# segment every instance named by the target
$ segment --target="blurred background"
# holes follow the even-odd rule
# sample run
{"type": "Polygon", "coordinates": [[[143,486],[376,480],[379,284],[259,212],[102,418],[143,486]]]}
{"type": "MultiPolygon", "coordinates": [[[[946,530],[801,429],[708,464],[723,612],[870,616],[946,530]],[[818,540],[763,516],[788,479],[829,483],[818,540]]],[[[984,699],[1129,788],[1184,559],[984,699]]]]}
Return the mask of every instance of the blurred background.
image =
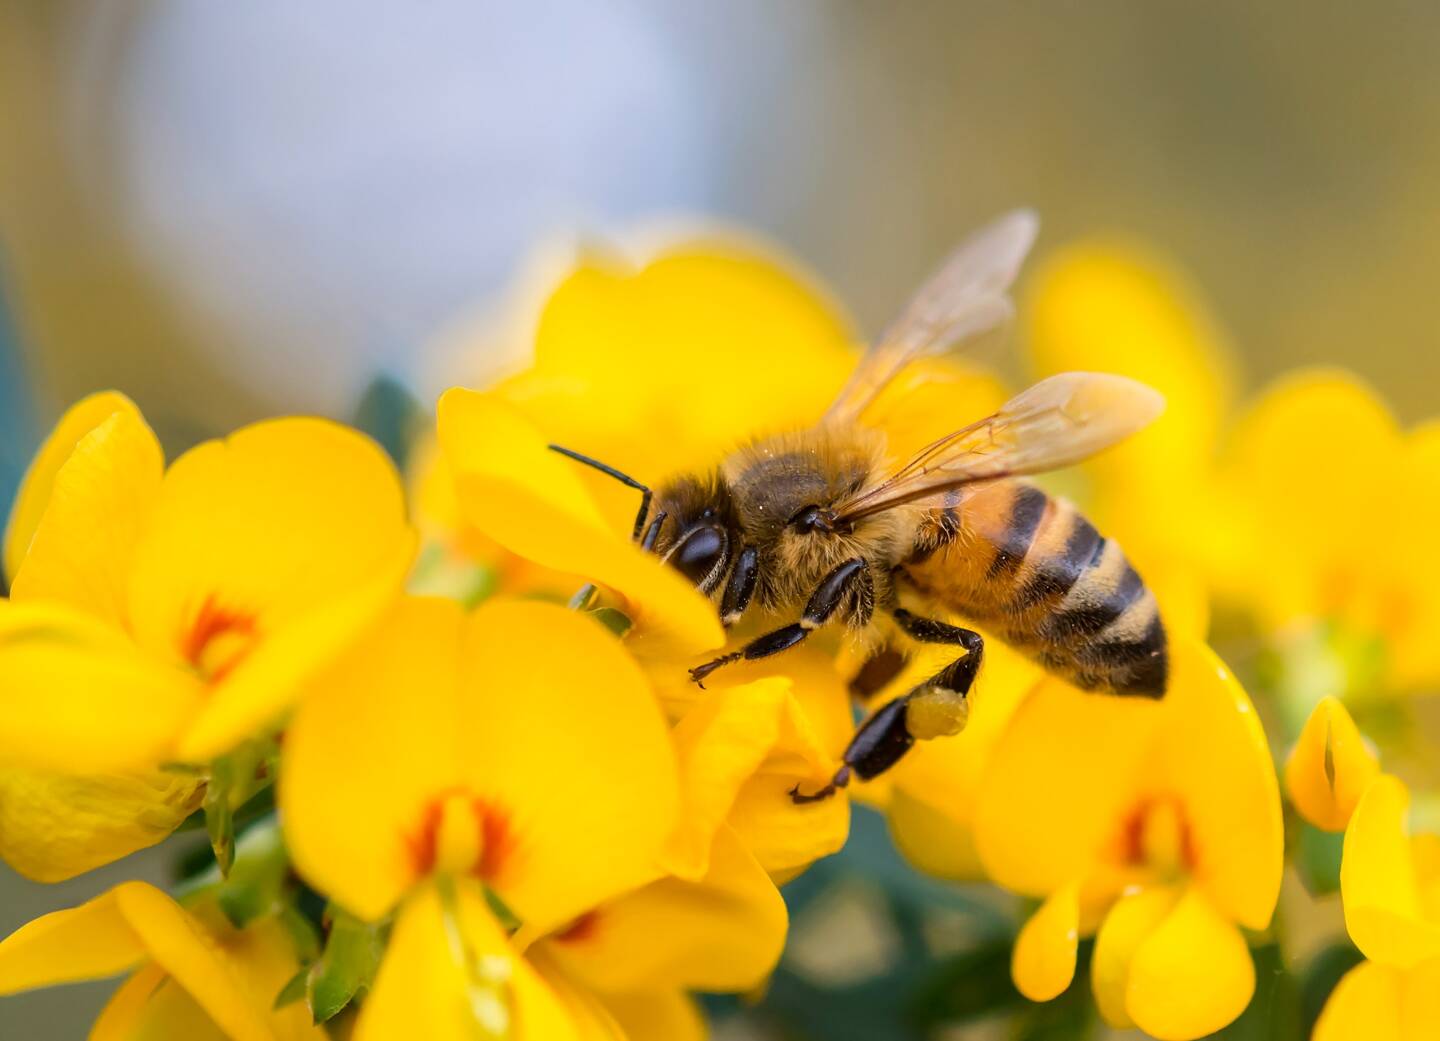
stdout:
{"type": "MultiPolygon", "coordinates": [[[[1215,3],[849,3],[848,0],[152,0],[149,3],[0,0],[0,506],[44,431],[68,401],[104,386],[131,394],[172,449],[265,415],[302,411],[352,418],[364,387],[388,373],[423,396],[444,382],[447,333],[484,315],[532,255],[556,233],[599,232],[645,217],[703,215],[748,225],[812,266],[872,333],[947,246],[986,217],[1021,203],[1042,212],[1041,250],[1094,233],[1130,235],[1167,254],[1195,278],[1237,347],[1251,384],[1297,363],[1347,364],[1379,387],[1406,421],[1421,418],[1440,379],[1440,6],[1215,3]]],[[[0,933],[132,874],[163,880],[171,851],[50,889],[23,883],[0,866],[0,933]]],[[[0,1038],[82,1036],[105,988],[54,990],[0,1003],[0,1038]]],[[[793,1031],[785,1010],[820,1004],[800,971],[777,983],[772,1028],[793,1031]]],[[[831,1002],[842,1023],[880,1006],[883,983],[850,1004],[831,1002]]],[[[949,996],[961,980],[987,986],[984,966],[952,965],[949,996]]],[[[888,869],[883,834],[851,854],[888,869]]],[[[993,1036],[955,1016],[946,1037],[993,1036]]],[[[914,897],[935,903],[969,898],[938,886],[914,897]]],[[[907,957],[904,934],[873,957],[907,957]]],[[[819,869],[805,879],[817,894],[828,877],[819,869]]]]}

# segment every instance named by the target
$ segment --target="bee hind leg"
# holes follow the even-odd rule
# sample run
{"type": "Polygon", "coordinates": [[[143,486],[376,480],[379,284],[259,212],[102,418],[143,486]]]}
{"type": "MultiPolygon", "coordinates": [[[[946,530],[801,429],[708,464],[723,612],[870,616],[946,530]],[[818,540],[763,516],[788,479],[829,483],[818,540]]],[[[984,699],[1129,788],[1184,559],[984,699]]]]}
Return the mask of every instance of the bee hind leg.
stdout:
{"type": "Polygon", "coordinates": [[[928,680],[884,705],[860,726],[843,754],[843,765],[830,784],[808,796],[792,788],[790,797],[799,804],[827,798],[849,782],[852,775],[866,781],[878,776],[898,762],[916,742],[960,733],[969,718],[968,694],[983,659],[983,638],[975,631],[916,616],[900,608],[894,612],[897,623],[911,638],[921,642],[953,644],[962,647],[965,653],[928,680]]]}

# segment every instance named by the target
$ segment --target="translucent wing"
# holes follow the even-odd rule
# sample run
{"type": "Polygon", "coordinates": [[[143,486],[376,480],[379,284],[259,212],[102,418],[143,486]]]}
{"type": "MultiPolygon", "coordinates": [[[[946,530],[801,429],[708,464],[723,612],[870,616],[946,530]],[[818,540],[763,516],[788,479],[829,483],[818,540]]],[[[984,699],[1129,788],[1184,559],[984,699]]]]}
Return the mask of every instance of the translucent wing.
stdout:
{"type": "Polygon", "coordinates": [[[845,522],[937,495],[960,485],[997,478],[1037,473],[1070,465],[1115,444],[1152,422],[1164,409],[1164,399],[1157,391],[1127,377],[1111,374],[1073,372],[1047,378],[1009,401],[996,413],[930,444],[897,470],[879,479],[836,507],[837,518],[845,522]]]}
{"type": "Polygon", "coordinates": [[[853,422],[891,380],[907,365],[920,358],[944,352],[957,343],[1004,323],[1014,311],[1007,292],[1038,232],[1038,219],[1031,210],[1018,210],[998,218],[961,244],[912,298],[906,308],[862,358],[853,375],[823,419],[825,423],[835,425],[853,422]]]}

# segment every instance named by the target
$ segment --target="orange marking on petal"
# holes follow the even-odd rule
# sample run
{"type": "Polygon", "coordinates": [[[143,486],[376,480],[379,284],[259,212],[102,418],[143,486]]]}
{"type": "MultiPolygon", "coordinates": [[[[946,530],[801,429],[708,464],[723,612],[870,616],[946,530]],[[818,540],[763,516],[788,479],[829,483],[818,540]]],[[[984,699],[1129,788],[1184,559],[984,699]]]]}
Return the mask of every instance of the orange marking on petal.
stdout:
{"type": "Polygon", "coordinates": [[[598,911],[590,910],[581,915],[554,936],[555,940],[563,943],[582,942],[593,937],[597,930],[599,919],[598,911]]]}
{"type": "Polygon", "coordinates": [[[508,815],[503,809],[485,804],[477,800],[475,805],[480,831],[480,854],[474,873],[483,880],[493,881],[500,872],[504,861],[513,850],[514,836],[510,829],[508,815]]]}
{"type": "Polygon", "coordinates": [[[199,671],[210,682],[218,682],[244,658],[257,634],[256,618],[251,614],[224,607],[217,603],[215,596],[211,593],[202,604],[189,631],[182,640],[181,649],[184,659],[199,671]]]}

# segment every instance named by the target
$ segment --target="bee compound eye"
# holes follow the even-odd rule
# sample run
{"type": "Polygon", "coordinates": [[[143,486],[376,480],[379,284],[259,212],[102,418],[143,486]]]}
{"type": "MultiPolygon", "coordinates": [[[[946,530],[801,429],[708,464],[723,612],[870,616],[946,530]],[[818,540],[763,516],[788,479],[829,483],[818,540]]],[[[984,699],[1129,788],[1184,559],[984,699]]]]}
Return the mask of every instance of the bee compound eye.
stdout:
{"type": "Polygon", "coordinates": [[[689,580],[707,593],[719,578],[728,543],[727,537],[721,529],[711,526],[703,526],[688,532],[670,553],[669,562],[689,580]]]}

